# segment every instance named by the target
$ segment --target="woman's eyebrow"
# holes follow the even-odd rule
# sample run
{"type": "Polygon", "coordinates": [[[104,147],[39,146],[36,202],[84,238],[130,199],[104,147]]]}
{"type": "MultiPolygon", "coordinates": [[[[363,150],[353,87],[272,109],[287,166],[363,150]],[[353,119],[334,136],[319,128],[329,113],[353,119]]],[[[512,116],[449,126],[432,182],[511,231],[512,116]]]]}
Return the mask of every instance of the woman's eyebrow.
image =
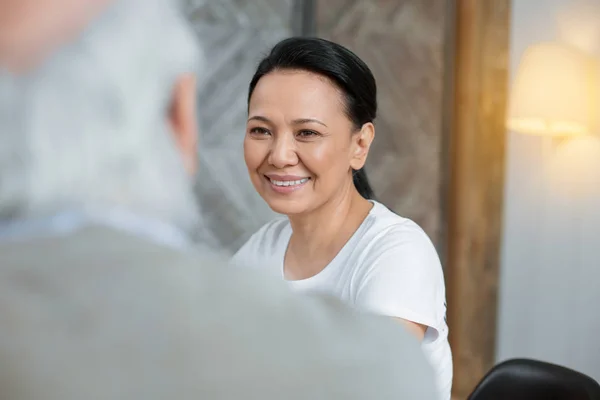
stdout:
{"type": "Polygon", "coordinates": [[[321,121],[317,119],[311,118],[304,118],[300,119],[296,119],[291,122],[296,125],[308,123],[316,123],[324,126],[327,127],[327,125],[321,121]]]}
{"type": "MultiPolygon", "coordinates": [[[[316,123],[326,127],[328,126],[323,122],[317,119],[311,118],[300,118],[292,121],[292,124],[297,125],[299,125],[309,123],[316,123]]],[[[272,121],[266,117],[261,115],[257,115],[255,116],[250,116],[247,121],[255,120],[267,123],[272,123],[272,121]]]]}

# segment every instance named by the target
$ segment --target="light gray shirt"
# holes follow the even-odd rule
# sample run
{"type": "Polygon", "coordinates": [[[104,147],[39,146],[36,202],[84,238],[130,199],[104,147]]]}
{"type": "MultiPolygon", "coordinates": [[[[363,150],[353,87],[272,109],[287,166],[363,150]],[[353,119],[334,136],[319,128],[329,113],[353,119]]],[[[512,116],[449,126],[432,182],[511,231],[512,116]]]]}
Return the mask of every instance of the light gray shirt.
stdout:
{"type": "Polygon", "coordinates": [[[16,223],[0,227],[0,383],[3,395],[12,400],[153,399],[292,399],[412,399],[427,400],[436,398],[433,375],[415,339],[400,326],[387,319],[358,314],[333,299],[301,298],[276,279],[256,272],[235,270],[212,254],[181,252],[175,231],[153,221],[130,214],[128,218],[115,218],[65,213],[72,216],[16,223]]]}

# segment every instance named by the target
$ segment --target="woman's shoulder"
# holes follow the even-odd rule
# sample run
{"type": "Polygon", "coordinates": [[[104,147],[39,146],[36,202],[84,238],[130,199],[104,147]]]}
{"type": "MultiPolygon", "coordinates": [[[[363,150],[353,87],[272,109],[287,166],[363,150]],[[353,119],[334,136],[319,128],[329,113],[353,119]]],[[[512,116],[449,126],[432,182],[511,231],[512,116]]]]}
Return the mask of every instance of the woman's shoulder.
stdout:
{"type": "Polygon", "coordinates": [[[407,242],[405,241],[414,242],[432,243],[426,232],[414,221],[408,218],[399,215],[394,212],[381,203],[374,202],[374,206],[370,214],[371,222],[369,226],[369,230],[371,239],[378,242],[385,241],[398,242],[396,241],[407,242]]]}
{"type": "Polygon", "coordinates": [[[370,223],[357,243],[355,249],[357,256],[357,268],[362,269],[366,273],[371,274],[377,270],[388,273],[396,273],[403,271],[433,272],[436,276],[441,270],[441,265],[438,253],[432,241],[425,231],[414,221],[396,214],[380,203],[376,203],[370,215],[370,223]]]}
{"type": "Polygon", "coordinates": [[[278,217],[266,223],[253,234],[252,233],[251,239],[259,241],[263,243],[268,244],[281,238],[282,235],[286,230],[291,229],[290,224],[288,217],[278,217]]]}
{"type": "Polygon", "coordinates": [[[362,245],[356,252],[356,262],[353,276],[356,288],[355,301],[366,306],[372,311],[377,311],[382,314],[395,316],[436,328],[440,327],[445,313],[445,290],[443,272],[438,254],[432,242],[422,228],[412,220],[399,216],[382,205],[376,204],[372,213],[372,221],[362,245]]]}
{"type": "Polygon", "coordinates": [[[281,246],[287,246],[287,242],[291,233],[291,229],[289,221],[286,217],[278,217],[266,223],[253,234],[249,238],[244,244],[236,253],[233,258],[234,263],[243,263],[252,262],[256,259],[261,258],[261,262],[270,256],[275,255],[281,246]]]}

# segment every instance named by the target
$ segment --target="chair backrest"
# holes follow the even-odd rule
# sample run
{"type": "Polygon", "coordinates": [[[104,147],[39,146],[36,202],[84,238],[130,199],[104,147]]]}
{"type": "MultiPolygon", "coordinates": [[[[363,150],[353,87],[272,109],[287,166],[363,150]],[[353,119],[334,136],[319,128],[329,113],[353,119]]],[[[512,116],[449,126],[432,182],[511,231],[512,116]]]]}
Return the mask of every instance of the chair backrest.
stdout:
{"type": "Polygon", "coordinates": [[[467,400],[577,400],[600,400],[600,385],[593,379],[586,375],[562,366],[540,361],[528,359],[511,359],[498,364],[490,370],[477,386],[467,400]]]}

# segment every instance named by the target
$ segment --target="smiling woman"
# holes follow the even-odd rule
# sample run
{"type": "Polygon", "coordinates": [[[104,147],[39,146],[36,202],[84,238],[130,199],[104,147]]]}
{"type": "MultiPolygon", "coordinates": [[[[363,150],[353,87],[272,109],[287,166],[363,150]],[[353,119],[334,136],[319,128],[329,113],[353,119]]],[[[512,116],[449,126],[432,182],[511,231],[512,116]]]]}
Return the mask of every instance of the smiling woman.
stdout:
{"type": "MultiPolygon", "coordinates": [[[[334,83],[313,72],[298,70],[276,70],[259,79],[250,98],[249,109],[250,113],[245,144],[245,158],[255,188],[274,210],[286,215],[307,213],[319,209],[324,203],[336,198],[342,199],[352,192],[351,170],[359,170],[364,164],[369,147],[374,135],[373,123],[369,122],[356,126],[346,115],[341,104],[339,90],[334,83]],[[279,196],[294,192],[294,196],[279,196]]],[[[362,206],[369,206],[366,200],[362,206]]]]}
{"type": "Polygon", "coordinates": [[[276,271],[295,289],[301,292],[332,295],[354,307],[398,320],[422,341],[424,350],[437,374],[437,381],[442,399],[449,399],[452,376],[452,360],[447,334],[444,278],[439,259],[431,242],[422,229],[413,222],[397,215],[375,200],[363,169],[375,134],[374,122],[377,111],[377,90],[374,76],[362,60],[346,48],[326,40],[314,38],[291,38],[280,42],[260,64],[250,84],[248,98],[248,117],[244,146],[244,156],[251,180],[256,190],[274,211],[287,216],[263,226],[233,257],[236,264],[262,265],[276,271]]]}

